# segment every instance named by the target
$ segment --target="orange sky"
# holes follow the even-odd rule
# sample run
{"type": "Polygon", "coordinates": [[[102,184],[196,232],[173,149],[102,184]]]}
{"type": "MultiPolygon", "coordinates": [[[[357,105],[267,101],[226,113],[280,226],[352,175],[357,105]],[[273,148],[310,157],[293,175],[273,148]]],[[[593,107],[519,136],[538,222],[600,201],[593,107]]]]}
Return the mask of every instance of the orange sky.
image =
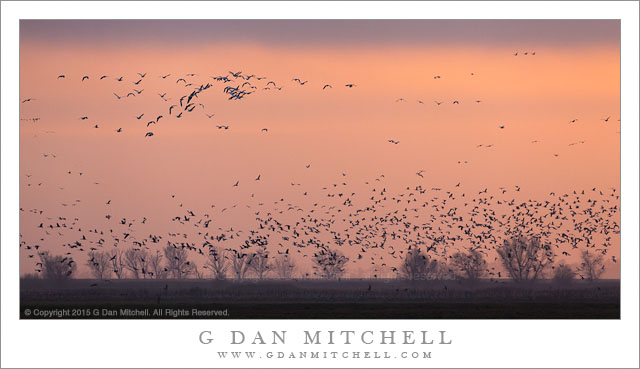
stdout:
{"type": "MultiPolygon", "coordinates": [[[[122,232],[117,225],[120,218],[137,219],[135,238],[178,231],[193,234],[200,229],[170,221],[188,210],[212,215],[216,227],[248,231],[256,227],[254,211],[270,212],[291,223],[307,212],[287,211],[287,203],[309,210],[315,204],[340,207],[344,199],[327,198],[327,193],[349,192],[356,207],[332,213],[338,224],[357,208],[367,207],[372,188],[385,188],[390,196],[404,192],[406,186],[436,187],[472,198],[485,188],[497,198],[544,201],[553,199],[549,192],[564,193],[596,187],[607,195],[620,187],[619,45],[607,43],[564,45],[529,40],[522,49],[511,44],[460,43],[419,47],[404,44],[320,45],[305,47],[247,42],[176,45],[147,44],[101,45],[58,44],[30,39],[21,41],[20,68],[21,99],[35,99],[20,105],[21,119],[41,118],[37,121],[20,121],[21,219],[22,240],[56,252],[68,251],[61,245],[77,239],[90,228],[122,232]],[[229,101],[221,89],[245,82],[217,83],[210,76],[228,75],[229,70],[268,77],[262,81],[250,80],[257,92],[238,101],[229,101]],[[178,119],[168,114],[168,106],[200,84],[213,84],[195,100],[204,105],[178,119]],[[54,223],[57,217],[79,218],[77,230],[46,235],[36,225],[54,223]],[[272,79],[282,91],[261,89],[272,79]],[[161,114],[165,117],[147,130],[146,123],[161,114]],[[140,95],[117,100],[135,89],[144,89],[140,95]],[[310,81],[302,87],[291,80],[296,77],[310,81]],[[139,85],[133,85],[139,73],[148,73],[139,85]],[[185,87],[175,79],[184,78],[195,86],[185,87]],[[218,130],[215,125],[230,125],[229,130],[218,130]],[[43,210],[43,215],[30,213],[29,209],[43,210]],[[157,94],[166,92],[167,103],[157,94]],[[415,173],[424,169],[424,179],[415,173]],[[521,55],[535,50],[536,56],[521,55]],[[284,197],[284,205],[273,203],[284,197]],[[143,137],[150,130],[155,136],[143,137]]],[[[348,271],[357,276],[384,269],[379,264],[398,265],[385,251],[371,250],[369,255],[382,258],[373,265],[366,260],[350,264],[348,271]]],[[[22,249],[21,273],[32,272],[35,261],[22,249]]],[[[620,255],[619,235],[614,235],[607,258],[620,255]]],[[[618,265],[608,262],[606,277],[619,278],[618,265]]],[[[420,195],[424,202],[444,193],[433,191],[420,195]]],[[[418,214],[426,222],[431,213],[423,208],[418,214]]],[[[80,253],[73,256],[83,265],[86,257],[80,253]]],[[[299,256],[301,266],[308,266],[308,257],[299,256]]],[[[345,247],[345,254],[354,257],[358,252],[345,247]]],[[[575,250],[567,261],[575,264],[575,250]]],[[[278,241],[269,246],[276,252],[278,241]]]]}

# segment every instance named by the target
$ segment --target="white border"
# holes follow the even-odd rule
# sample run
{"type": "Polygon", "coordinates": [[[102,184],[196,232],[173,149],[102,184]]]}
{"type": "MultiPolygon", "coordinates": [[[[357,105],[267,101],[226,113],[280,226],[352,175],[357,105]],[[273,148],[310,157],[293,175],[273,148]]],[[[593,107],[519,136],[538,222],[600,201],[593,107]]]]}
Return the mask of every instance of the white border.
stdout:
{"type": "MultiPolygon", "coordinates": [[[[192,2],[188,3],[150,2],[2,2],[2,73],[1,146],[2,192],[1,287],[2,367],[136,367],[194,367],[235,366],[294,367],[388,366],[471,367],[638,367],[638,79],[638,2],[630,2],[368,2],[329,3],[309,2],[192,2]],[[18,320],[18,156],[18,89],[19,85],[18,62],[19,19],[94,18],[204,18],[208,17],[258,19],[265,18],[373,18],[536,19],[622,19],[622,24],[622,148],[622,278],[622,319],[618,321],[315,321],[58,321],[46,322],[18,320]],[[428,361],[403,360],[399,361],[338,359],[326,361],[316,360],[301,361],[217,360],[214,351],[226,349],[223,344],[205,346],[197,344],[197,334],[203,330],[222,332],[237,329],[251,330],[256,328],[295,331],[300,328],[308,329],[399,330],[406,329],[447,330],[455,342],[450,346],[432,346],[433,358],[428,361]]],[[[299,350],[295,345],[287,345],[286,350],[299,350]]],[[[349,350],[359,349],[354,345],[349,350]]]]}

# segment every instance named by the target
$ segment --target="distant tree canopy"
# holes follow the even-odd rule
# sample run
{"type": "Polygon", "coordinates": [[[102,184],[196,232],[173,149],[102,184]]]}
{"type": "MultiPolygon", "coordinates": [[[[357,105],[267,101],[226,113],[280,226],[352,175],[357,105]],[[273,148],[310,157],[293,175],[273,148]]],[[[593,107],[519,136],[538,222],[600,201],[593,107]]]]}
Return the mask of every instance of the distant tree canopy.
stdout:
{"type": "Polygon", "coordinates": [[[569,266],[565,264],[559,264],[557,267],[556,265],[553,276],[554,281],[564,283],[569,282],[575,278],[575,273],[570,266],[569,266]]]}
{"type": "Polygon", "coordinates": [[[55,255],[51,255],[47,252],[43,252],[39,254],[42,265],[41,267],[43,279],[58,280],[63,280],[71,278],[73,273],[75,272],[77,268],[76,264],[70,256],[55,255]]]}
{"type": "Polygon", "coordinates": [[[430,256],[423,254],[419,248],[415,247],[408,250],[401,266],[400,273],[402,277],[411,280],[419,280],[436,279],[439,274],[440,265],[437,260],[431,258],[430,256]]]}
{"type": "Polygon", "coordinates": [[[290,258],[288,254],[281,254],[274,258],[273,265],[273,269],[276,274],[279,278],[286,279],[292,278],[295,272],[296,265],[294,261],[290,258]]]}
{"type": "Polygon", "coordinates": [[[164,255],[166,259],[166,268],[168,272],[172,274],[175,279],[180,279],[185,278],[194,273],[194,268],[192,263],[188,260],[187,251],[186,249],[169,243],[164,249],[164,255]]]}
{"type": "Polygon", "coordinates": [[[252,260],[249,266],[250,269],[253,270],[257,277],[262,280],[267,272],[272,268],[269,257],[269,253],[265,246],[261,246],[257,251],[252,254],[252,260]]]}
{"type": "Polygon", "coordinates": [[[349,260],[340,250],[333,250],[327,247],[326,247],[315,253],[314,252],[313,261],[313,267],[318,275],[319,275],[323,278],[332,280],[340,278],[345,273],[345,267],[349,260]]]}
{"type": "Polygon", "coordinates": [[[210,247],[205,266],[210,270],[213,278],[218,280],[222,280],[226,279],[226,272],[229,266],[229,261],[227,257],[227,252],[217,247],[210,247]]]}
{"type": "Polygon", "coordinates": [[[133,248],[129,248],[124,254],[124,267],[130,271],[134,278],[139,279],[142,275],[142,278],[147,278],[148,274],[150,277],[149,262],[150,264],[149,254],[146,249],[133,248]]]}
{"type": "Polygon", "coordinates": [[[505,240],[503,245],[497,248],[498,253],[505,269],[514,281],[519,282],[534,280],[542,278],[545,268],[551,264],[554,256],[549,246],[541,243],[539,238],[533,238],[517,237],[509,240],[505,240]]]}
{"type": "Polygon", "coordinates": [[[247,273],[250,267],[253,260],[253,255],[245,253],[232,249],[229,250],[234,253],[231,257],[231,266],[236,279],[241,280],[245,279],[247,273]]]}
{"type": "Polygon", "coordinates": [[[481,253],[476,249],[470,249],[465,252],[458,252],[453,255],[451,261],[451,265],[456,273],[457,277],[474,281],[486,274],[486,268],[487,264],[482,253],[481,253]]]}
{"type": "Polygon", "coordinates": [[[88,256],[87,265],[93,276],[98,279],[106,279],[110,277],[112,271],[110,265],[110,256],[108,252],[98,251],[89,251],[88,256]]]}
{"type": "Polygon", "coordinates": [[[583,250],[581,254],[581,258],[582,262],[578,267],[578,273],[584,278],[590,281],[598,280],[604,272],[605,268],[602,254],[597,254],[591,253],[587,250],[583,250]]]}

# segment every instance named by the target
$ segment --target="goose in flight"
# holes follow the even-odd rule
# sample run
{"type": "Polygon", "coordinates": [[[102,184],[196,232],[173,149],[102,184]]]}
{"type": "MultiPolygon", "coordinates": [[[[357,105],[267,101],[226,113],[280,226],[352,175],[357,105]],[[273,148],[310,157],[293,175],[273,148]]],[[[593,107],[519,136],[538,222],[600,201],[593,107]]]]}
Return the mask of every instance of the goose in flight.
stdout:
{"type": "Polygon", "coordinates": [[[425,172],[425,170],[421,170],[416,173],[416,174],[422,178],[423,178],[425,177],[421,174],[424,172],[425,172]]]}
{"type": "Polygon", "coordinates": [[[211,118],[216,115],[214,114],[209,114],[205,113],[205,115],[209,118],[211,118]]]}
{"type": "Polygon", "coordinates": [[[327,88],[328,86],[328,88],[332,88],[333,87],[329,84],[325,84],[323,87],[323,90],[327,88]]]}
{"type": "Polygon", "coordinates": [[[459,104],[459,102],[460,101],[457,100],[453,101],[453,104],[459,104]]]}
{"type": "Polygon", "coordinates": [[[260,132],[268,132],[268,128],[264,128],[260,130],[262,131],[260,132]]]}
{"type": "Polygon", "coordinates": [[[573,119],[568,123],[576,123],[578,120],[579,119],[573,119]]]}
{"type": "Polygon", "coordinates": [[[139,79],[138,81],[132,83],[135,85],[139,85],[142,80],[143,79],[139,79]]]}
{"type": "Polygon", "coordinates": [[[118,82],[122,82],[123,81],[123,77],[122,76],[116,79],[118,82]]]}
{"type": "Polygon", "coordinates": [[[136,73],[142,78],[144,78],[145,77],[147,73],[142,74],[140,73],[136,73]]]}
{"type": "Polygon", "coordinates": [[[122,97],[118,95],[115,93],[113,93],[118,100],[122,98],[122,97]]]}
{"type": "Polygon", "coordinates": [[[108,77],[107,75],[103,75],[98,79],[101,80],[108,77]]]}
{"type": "Polygon", "coordinates": [[[134,89],[134,90],[138,95],[142,93],[144,90],[144,89],[142,90],[138,90],[134,89]]]}
{"type": "Polygon", "coordinates": [[[238,181],[232,186],[234,187],[238,187],[239,185],[239,181],[238,181]]]}
{"type": "Polygon", "coordinates": [[[437,105],[438,106],[442,104],[442,102],[434,101],[437,105]]]}
{"type": "Polygon", "coordinates": [[[22,103],[26,103],[27,102],[35,100],[32,98],[28,98],[24,100],[23,99],[22,103]]]}
{"type": "Polygon", "coordinates": [[[223,129],[228,130],[230,126],[226,125],[227,126],[223,125],[217,125],[216,127],[219,129],[223,129]]]}
{"type": "Polygon", "coordinates": [[[122,132],[122,128],[119,128],[115,131],[118,133],[122,132]]]}
{"type": "Polygon", "coordinates": [[[83,76],[81,81],[85,81],[83,80],[89,79],[89,76],[85,76],[87,75],[83,76]]]}
{"type": "Polygon", "coordinates": [[[402,98],[400,98],[395,101],[397,102],[406,102],[406,99],[402,98]]]}
{"type": "Polygon", "coordinates": [[[182,81],[186,84],[187,83],[185,79],[181,78],[177,79],[176,83],[179,83],[177,82],[182,81]]]}
{"type": "Polygon", "coordinates": [[[352,88],[356,86],[355,84],[345,84],[346,87],[352,88]]]}
{"type": "Polygon", "coordinates": [[[604,122],[608,122],[610,118],[610,116],[606,117],[608,118],[600,119],[603,120],[604,122]]]}
{"type": "Polygon", "coordinates": [[[165,79],[171,75],[172,74],[168,74],[160,77],[163,79],[165,79]]]}
{"type": "Polygon", "coordinates": [[[65,78],[65,75],[58,75],[57,79],[64,78],[65,78]]]}
{"type": "Polygon", "coordinates": [[[396,145],[400,142],[398,141],[394,141],[396,140],[389,139],[388,142],[396,145]]]}
{"type": "Polygon", "coordinates": [[[136,116],[136,119],[140,120],[144,115],[144,113],[140,114],[142,115],[136,116]]]}
{"type": "Polygon", "coordinates": [[[145,137],[150,137],[154,135],[154,133],[152,132],[147,132],[145,135],[145,137]]]}
{"type": "Polygon", "coordinates": [[[254,180],[259,181],[261,177],[260,173],[257,178],[254,180]]]}

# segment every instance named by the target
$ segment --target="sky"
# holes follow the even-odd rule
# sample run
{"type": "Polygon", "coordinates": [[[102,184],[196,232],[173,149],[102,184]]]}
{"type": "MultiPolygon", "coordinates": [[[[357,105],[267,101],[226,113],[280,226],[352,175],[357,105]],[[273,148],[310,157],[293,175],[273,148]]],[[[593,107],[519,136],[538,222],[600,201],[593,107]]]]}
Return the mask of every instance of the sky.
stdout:
{"type": "MultiPolygon", "coordinates": [[[[596,203],[619,209],[620,167],[620,22],[589,20],[500,21],[406,20],[363,21],[117,20],[54,21],[23,20],[20,25],[20,97],[20,127],[21,274],[35,271],[34,246],[60,255],[70,251],[80,266],[78,276],[88,276],[85,252],[65,246],[80,240],[84,248],[123,249],[161,234],[161,243],[144,242],[152,250],[160,249],[167,241],[203,243],[204,235],[235,235],[219,246],[238,249],[252,230],[269,235],[272,255],[290,248],[302,272],[310,270],[314,247],[295,247],[290,231],[260,229],[256,217],[291,225],[317,220],[324,225],[317,237],[330,244],[335,232],[354,243],[336,247],[350,257],[348,276],[389,276],[401,261],[393,251],[438,235],[456,236],[457,225],[468,225],[475,216],[486,220],[473,207],[507,216],[523,201],[542,214],[562,198],[567,217],[563,227],[585,219],[571,213],[596,203]],[[179,98],[208,83],[212,85],[194,98],[194,111],[182,111],[179,98]],[[227,85],[252,93],[230,101],[227,85]],[[421,233],[390,221],[394,216],[421,227],[421,233]],[[228,76],[230,83],[214,80],[217,76],[228,76]]],[[[619,278],[620,234],[596,234],[592,238],[599,250],[606,241],[606,277],[619,278]]],[[[580,250],[555,240],[566,228],[546,237],[556,246],[557,259],[576,266],[580,250]]],[[[433,256],[441,260],[473,243],[462,237],[436,246],[433,256]]],[[[493,243],[480,244],[491,266],[500,270],[493,243]]],[[[501,243],[510,225],[493,223],[496,242],[501,243]]],[[[190,256],[199,265],[205,260],[194,251],[190,256]]],[[[599,229],[603,223],[592,217],[589,224],[599,229]]],[[[619,213],[614,211],[609,220],[619,223],[619,213]]]]}

